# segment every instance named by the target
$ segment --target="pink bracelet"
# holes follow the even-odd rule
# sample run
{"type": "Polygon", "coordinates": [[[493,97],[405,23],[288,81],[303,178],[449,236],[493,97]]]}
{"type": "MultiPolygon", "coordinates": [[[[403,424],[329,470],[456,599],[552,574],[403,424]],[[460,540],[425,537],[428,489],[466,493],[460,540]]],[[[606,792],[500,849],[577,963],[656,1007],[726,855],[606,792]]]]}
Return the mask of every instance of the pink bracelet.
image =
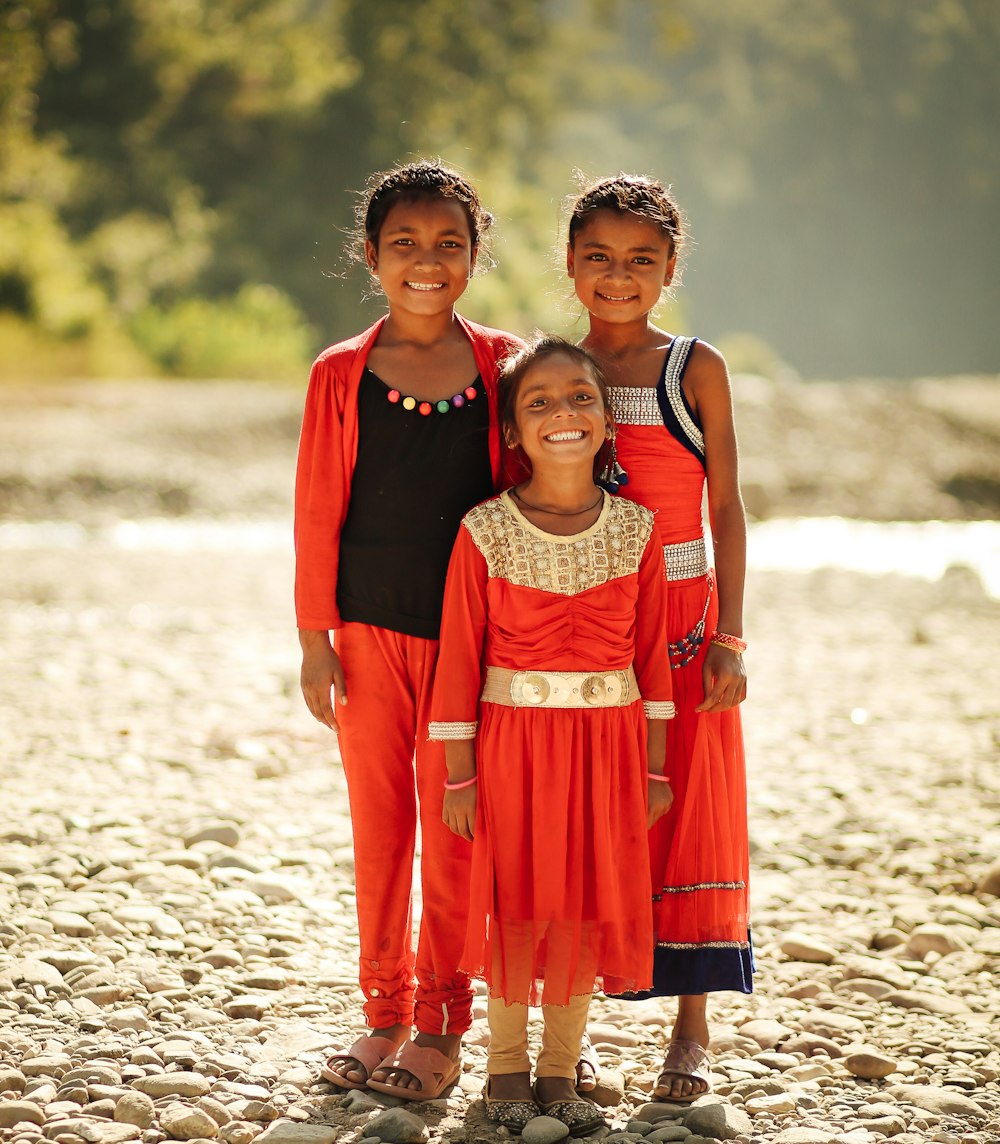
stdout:
{"type": "Polygon", "coordinates": [[[747,643],[740,638],[726,633],[716,631],[710,638],[710,642],[739,654],[741,654],[747,650],[747,643]]]}
{"type": "Polygon", "coordinates": [[[647,772],[648,778],[651,780],[659,782],[669,782],[670,780],[669,776],[664,775],[651,772],[647,772]]]}
{"type": "Polygon", "coordinates": [[[467,788],[475,784],[478,779],[478,775],[473,775],[470,779],[459,782],[453,782],[446,780],[444,783],[444,789],[447,791],[455,791],[467,788]]]}

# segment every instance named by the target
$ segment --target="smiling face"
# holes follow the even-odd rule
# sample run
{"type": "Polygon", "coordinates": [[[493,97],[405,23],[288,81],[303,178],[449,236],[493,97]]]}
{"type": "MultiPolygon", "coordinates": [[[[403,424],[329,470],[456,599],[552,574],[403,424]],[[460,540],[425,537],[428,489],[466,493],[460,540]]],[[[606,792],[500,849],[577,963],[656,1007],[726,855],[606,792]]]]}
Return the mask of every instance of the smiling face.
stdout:
{"type": "Polygon", "coordinates": [[[677,264],[671,237],[656,223],[639,215],[608,210],[597,210],[588,215],[585,223],[580,227],[567,251],[567,270],[574,283],[577,296],[594,318],[614,323],[643,319],[658,303],[663,289],[670,283],[677,264]]]}
{"type": "Polygon", "coordinates": [[[450,309],[466,289],[474,266],[477,249],[473,244],[469,219],[465,209],[458,201],[443,196],[400,200],[387,211],[376,241],[366,240],[365,253],[369,268],[378,278],[392,311],[432,316],[450,309]]]}
{"type": "Polygon", "coordinates": [[[509,414],[505,429],[508,445],[520,445],[534,469],[547,464],[585,464],[589,469],[612,428],[611,416],[606,404],[603,390],[591,366],[583,359],[565,352],[552,352],[530,364],[521,378],[509,407],[509,414]]]}

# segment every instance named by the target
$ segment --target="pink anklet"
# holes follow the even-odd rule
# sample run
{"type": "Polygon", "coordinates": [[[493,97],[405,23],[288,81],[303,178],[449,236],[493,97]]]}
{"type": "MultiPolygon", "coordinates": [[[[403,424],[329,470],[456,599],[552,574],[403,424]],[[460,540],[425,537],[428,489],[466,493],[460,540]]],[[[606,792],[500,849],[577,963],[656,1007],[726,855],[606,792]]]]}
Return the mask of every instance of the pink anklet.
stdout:
{"type": "Polygon", "coordinates": [[[467,780],[459,782],[453,782],[446,780],[444,783],[444,789],[447,791],[455,791],[467,788],[475,784],[479,777],[475,775],[467,780]]]}
{"type": "Polygon", "coordinates": [[[651,780],[659,782],[669,782],[670,780],[669,776],[664,775],[651,772],[647,772],[647,777],[651,780]]]}

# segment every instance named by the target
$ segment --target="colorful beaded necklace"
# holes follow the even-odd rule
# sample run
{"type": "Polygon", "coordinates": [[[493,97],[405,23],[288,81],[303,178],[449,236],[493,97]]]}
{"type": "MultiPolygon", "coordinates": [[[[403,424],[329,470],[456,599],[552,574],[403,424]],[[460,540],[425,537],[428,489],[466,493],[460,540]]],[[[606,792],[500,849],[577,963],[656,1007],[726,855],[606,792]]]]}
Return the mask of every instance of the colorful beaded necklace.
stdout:
{"type": "Polygon", "coordinates": [[[388,389],[387,398],[391,404],[398,405],[409,412],[415,410],[423,416],[428,416],[433,412],[446,413],[453,408],[460,408],[478,397],[478,391],[474,385],[469,385],[460,392],[447,399],[442,399],[435,402],[421,401],[412,396],[404,395],[397,389],[388,389]]]}

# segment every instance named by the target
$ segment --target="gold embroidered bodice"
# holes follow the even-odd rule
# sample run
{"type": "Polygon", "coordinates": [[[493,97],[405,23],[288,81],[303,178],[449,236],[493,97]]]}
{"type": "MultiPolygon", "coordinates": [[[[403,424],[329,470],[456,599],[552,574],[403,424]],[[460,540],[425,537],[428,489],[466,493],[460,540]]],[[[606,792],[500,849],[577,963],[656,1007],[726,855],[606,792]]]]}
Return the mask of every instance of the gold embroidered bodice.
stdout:
{"type": "Polygon", "coordinates": [[[498,497],[476,506],[464,518],[464,526],[486,561],[489,577],[503,579],[514,585],[570,596],[638,572],[641,557],[653,529],[653,514],[637,504],[605,494],[604,505],[596,523],[583,532],[568,536],[555,536],[538,529],[520,513],[506,491],[498,497]]]}

